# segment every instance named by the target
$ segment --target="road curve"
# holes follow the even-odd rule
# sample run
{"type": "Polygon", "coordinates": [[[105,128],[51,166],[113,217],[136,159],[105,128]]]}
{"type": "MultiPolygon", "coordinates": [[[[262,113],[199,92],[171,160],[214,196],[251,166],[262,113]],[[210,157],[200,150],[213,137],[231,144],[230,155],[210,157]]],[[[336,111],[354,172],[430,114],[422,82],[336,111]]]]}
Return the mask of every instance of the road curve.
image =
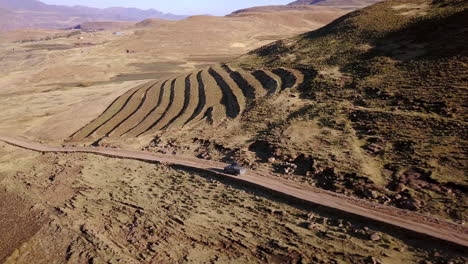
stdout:
{"type": "Polygon", "coordinates": [[[453,243],[463,246],[468,248],[468,228],[463,226],[408,211],[338,194],[291,181],[269,174],[251,171],[244,175],[237,177],[221,173],[219,169],[226,165],[220,162],[210,161],[194,158],[158,154],[142,151],[125,150],[109,148],[79,147],[57,147],[45,145],[21,138],[0,135],[0,140],[11,145],[30,150],[41,152],[72,153],[89,153],[108,157],[177,165],[217,174],[228,179],[262,188],[284,196],[308,203],[320,205],[380,222],[453,243]]]}

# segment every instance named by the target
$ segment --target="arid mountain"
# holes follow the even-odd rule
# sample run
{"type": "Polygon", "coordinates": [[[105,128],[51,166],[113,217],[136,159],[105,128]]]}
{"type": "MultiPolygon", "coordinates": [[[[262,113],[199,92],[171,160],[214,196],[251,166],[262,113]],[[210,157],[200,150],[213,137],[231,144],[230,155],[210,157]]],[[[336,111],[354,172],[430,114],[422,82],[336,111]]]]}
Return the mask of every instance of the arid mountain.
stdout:
{"type": "Polygon", "coordinates": [[[0,8],[0,22],[1,20],[0,27],[0,31],[10,29],[10,26],[8,25],[21,24],[25,23],[25,20],[23,19],[18,15],[6,9],[0,8]]]}
{"type": "Polygon", "coordinates": [[[0,29],[37,28],[65,28],[75,26],[84,22],[99,21],[139,21],[150,18],[173,19],[180,19],[186,17],[163,13],[153,9],[147,10],[142,10],[134,8],[126,8],[116,7],[103,9],[93,8],[82,6],[75,6],[71,7],[67,6],[52,5],[48,5],[36,0],[13,1],[7,0],[0,0],[0,8],[10,11],[7,15],[0,16],[0,29]]]}
{"type": "Polygon", "coordinates": [[[384,0],[298,0],[289,4],[287,4],[291,6],[298,5],[305,5],[326,6],[333,7],[351,10],[362,8],[376,3],[384,0]]]}
{"type": "Polygon", "coordinates": [[[38,11],[42,10],[46,10],[50,7],[48,5],[36,0],[20,0],[16,1],[12,0],[0,0],[0,7],[3,8],[11,10],[33,10],[38,11]]]}

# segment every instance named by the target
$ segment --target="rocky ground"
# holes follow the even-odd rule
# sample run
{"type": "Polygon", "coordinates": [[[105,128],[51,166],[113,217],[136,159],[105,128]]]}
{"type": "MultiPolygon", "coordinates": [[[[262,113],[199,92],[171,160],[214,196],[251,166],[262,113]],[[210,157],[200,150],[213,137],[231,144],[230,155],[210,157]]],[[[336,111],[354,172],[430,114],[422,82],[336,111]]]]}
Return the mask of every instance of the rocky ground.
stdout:
{"type": "Polygon", "coordinates": [[[0,227],[6,239],[0,245],[0,258],[7,263],[72,263],[171,263],[179,261],[193,263],[311,263],[414,263],[426,261],[433,263],[465,263],[463,252],[435,241],[423,240],[399,230],[390,230],[384,226],[319,208],[307,208],[297,204],[287,204],[265,193],[224,182],[210,176],[142,162],[106,158],[83,154],[40,154],[1,144],[0,151],[0,193],[3,201],[7,200],[11,202],[2,212],[0,227]],[[26,218],[21,215],[22,210],[30,216],[26,218]]]}

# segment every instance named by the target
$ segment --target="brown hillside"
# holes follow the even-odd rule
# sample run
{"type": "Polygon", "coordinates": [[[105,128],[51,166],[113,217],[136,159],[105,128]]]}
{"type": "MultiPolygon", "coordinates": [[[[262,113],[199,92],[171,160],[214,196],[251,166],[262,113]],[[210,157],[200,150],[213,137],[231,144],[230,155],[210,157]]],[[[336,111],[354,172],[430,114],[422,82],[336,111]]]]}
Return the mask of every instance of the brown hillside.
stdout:
{"type": "Polygon", "coordinates": [[[174,21],[169,20],[159,19],[147,19],[140,22],[136,23],[136,27],[154,27],[173,22],[174,21]]]}
{"type": "Polygon", "coordinates": [[[292,6],[310,5],[319,6],[323,6],[339,8],[350,10],[353,10],[365,7],[374,4],[378,2],[382,2],[384,0],[297,0],[287,5],[292,6]]]}
{"type": "Polygon", "coordinates": [[[86,22],[74,27],[76,29],[80,29],[84,31],[93,31],[112,30],[116,31],[118,30],[122,30],[129,29],[135,26],[137,24],[133,22],[115,21],[100,21],[98,22],[86,22]]]}
{"type": "MultiPolygon", "coordinates": [[[[309,79],[298,91],[305,105],[295,114],[277,122],[261,137],[271,149],[278,148],[298,154],[297,150],[302,149],[301,154],[315,156],[314,166],[329,167],[332,174],[317,173],[312,177],[324,188],[348,192],[346,188],[351,187],[349,177],[363,176],[378,187],[376,197],[400,207],[437,213],[462,222],[466,220],[466,211],[461,206],[467,202],[466,192],[468,184],[465,149],[466,145],[467,117],[467,51],[466,47],[467,5],[465,1],[421,1],[387,1],[348,15],[319,30],[262,48],[239,62],[246,67],[300,67],[309,79]],[[296,143],[291,132],[298,133],[300,128],[317,130],[312,137],[322,138],[323,142],[307,150],[300,137],[296,143]],[[438,202],[437,197],[451,202],[438,202]],[[284,137],[293,139],[285,142],[284,137]]],[[[358,195],[368,197],[368,190],[358,188],[351,191],[358,195]]]]}
{"type": "MultiPolygon", "coordinates": [[[[292,39],[283,40],[262,48],[240,59],[235,63],[219,67],[223,71],[212,69],[202,75],[204,86],[216,87],[222,92],[221,107],[211,107],[202,116],[204,121],[182,130],[172,130],[170,126],[156,125],[157,130],[145,130],[136,136],[156,137],[154,148],[173,146],[175,141],[181,144],[204,144],[193,150],[196,154],[212,158],[237,159],[247,165],[268,168],[278,172],[307,176],[301,179],[323,188],[374,200],[406,209],[429,213],[461,222],[466,221],[466,212],[463,208],[467,198],[466,157],[465,153],[467,124],[466,71],[467,53],[465,39],[460,37],[466,34],[466,2],[460,1],[397,0],[380,3],[342,17],[325,27],[292,39]],[[240,93],[260,84],[267,95],[248,99],[252,92],[240,93]],[[298,69],[305,78],[294,76],[291,69],[298,69]],[[272,164],[264,163],[270,158],[277,160],[272,164]],[[295,163],[291,170],[288,163],[295,163]]],[[[121,138],[110,138],[98,141],[102,143],[122,144],[121,138]]],[[[196,17],[191,20],[208,21],[209,17],[196,17]]],[[[174,105],[183,109],[180,101],[163,111],[162,115],[174,105]]]]}

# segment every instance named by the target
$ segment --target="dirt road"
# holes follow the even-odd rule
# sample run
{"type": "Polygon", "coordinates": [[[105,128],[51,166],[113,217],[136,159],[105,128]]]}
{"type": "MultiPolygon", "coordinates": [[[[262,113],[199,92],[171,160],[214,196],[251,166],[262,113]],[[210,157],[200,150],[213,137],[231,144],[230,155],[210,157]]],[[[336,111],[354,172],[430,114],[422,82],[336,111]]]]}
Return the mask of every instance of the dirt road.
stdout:
{"type": "Polygon", "coordinates": [[[468,247],[468,228],[463,226],[408,211],[382,205],[375,203],[330,192],[277,177],[273,175],[252,171],[239,177],[223,174],[220,169],[226,164],[194,158],[158,154],[142,151],[136,151],[106,148],[80,147],[57,147],[45,145],[20,138],[0,135],[0,141],[19,147],[40,152],[75,153],[88,153],[115,158],[129,159],[167,164],[171,164],[218,174],[220,176],[245,184],[256,186],[286,197],[302,201],[307,203],[316,204],[384,223],[425,235],[468,247]]]}

